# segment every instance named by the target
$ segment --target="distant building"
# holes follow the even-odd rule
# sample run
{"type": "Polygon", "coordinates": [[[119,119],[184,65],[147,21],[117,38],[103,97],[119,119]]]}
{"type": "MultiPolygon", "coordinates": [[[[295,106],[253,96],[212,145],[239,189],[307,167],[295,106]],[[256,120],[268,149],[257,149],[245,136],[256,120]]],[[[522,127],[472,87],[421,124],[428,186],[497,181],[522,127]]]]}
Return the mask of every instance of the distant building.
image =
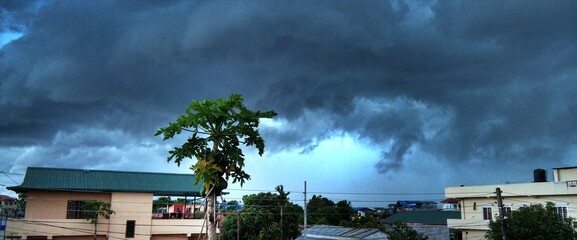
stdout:
{"type": "Polygon", "coordinates": [[[440,202],[443,204],[442,209],[444,211],[460,211],[460,199],[452,198],[448,198],[440,202]]]}
{"type": "Polygon", "coordinates": [[[98,240],[113,239],[156,240],[169,239],[181,240],[196,239],[202,234],[203,219],[154,219],[153,210],[153,196],[200,196],[200,190],[203,184],[195,184],[195,176],[191,174],[179,174],[94,170],[50,168],[36,168],[28,167],[23,184],[7,188],[16,192],[22,192],[27,194],[25,219],[8,219],[5,234],[7,240],[34,239],[48,239],[61,240],[65,239],[88,240],[93,239],[94,226],[84,219],[86,213],[81,206],[87,201],[94,200],[104,201],[111,204],[111,209],[117,212],[108,219],[101,218],[98,223],[98,240]]]}
{"type": "Polygon", "coordinates": [[[450,231],[447,225],[447,219],[460,219],[461,215],[459,211],[442,211],[434,210],[432,211],[405,211],[396,213],[385,219],[380,223],[387,229],[396,222],[403,222],[414,229],[416,231],[428,237],[429,240],[445,240],[450,239],[450,231]]]}
{"type": "Polygon", "coordinates": [[[365,239],[378,240],[388,240],[388,235],[378,229],[372,228],[351,228],[335,226],[317,225],[306,229],[306,239],[304,234],[296,239],[297,240],[338,240],[361,240],[365,239]]]}
{"type": "Polygon", "coordinates": [[[356,211],[358,217],[365,217],[371,213],[373,213],[376,211],[370,208],[364,207],[354,207],[353,210],[356,211]]]}
{"type": "Polygon", "coordinates": [[[5,195],[0,195],[0,214],[5,215],[12,216],[16,216],[17,206],[16,200],[18,199],[5,195]]]}
{"type": "Polygon", "coordinates": [[[404,201],[399,201],[398,200],[396,204],[391,204],[390,203],[389,208],[394,208],[390,210],[393,213],[405,211],[425,211],[436,210],[437,208],[437,203],[432,201],[412,201],[402,200],[404,201]]]}
{"type": "Polygon", "coordinates": [[[496,203],[496,189],[500,188],[505,212],[510,212],[517,209],[535,204],[540,204],[544,205],[548,202],[554,203],[557,211],[563,218],[570,217],[577,218],[577,167],[570,167],[566,168],[553,168],[554,182],[547,182],[546,171],[542,169],[535,170],[533,174],[535,180],[530,183],[507,184],[493,185],[449,187],[445,189],[445,197],[459,199],[461,219],[448,219],[447,222],[448,227],[455,230],[457,240],[464,239],[470,240],[483,239],[485,234],[489,229],[489,222],[498,216],[499,209],[496,203]]]}
{"type": "Polygon", "coordinates": [[[381,214],[387,212],[387,209],[382,207],[375,207],[374,209],[376,213],[381,214]]]}

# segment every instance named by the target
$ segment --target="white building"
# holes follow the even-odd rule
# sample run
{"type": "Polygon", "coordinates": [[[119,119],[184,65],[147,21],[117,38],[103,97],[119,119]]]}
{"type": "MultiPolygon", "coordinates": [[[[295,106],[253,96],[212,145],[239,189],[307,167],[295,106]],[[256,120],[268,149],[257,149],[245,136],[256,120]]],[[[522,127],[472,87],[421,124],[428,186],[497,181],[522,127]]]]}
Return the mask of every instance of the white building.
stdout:
{"type": "Polygon", "coordinates": [[[445,189],[445,195],[449,198],[455,198],[460,200],[461,214],[461,219],[447,219],[447,225],[456,232],[456,239],[470,240],[485,239],[484,235],[489,229],[489,221],[496,218],[499,211],[496,198],[496,189],[500,188],[504,206],[504,210],[508,212],[533,204],[540,204],[544,205],[548,202],[554,203],[557,208],[558,213],[565,217],[569,216],[577,218],[577,167],[570,167],[566,168],[553,168],[554,182],[547,182],[546,171],[541,169],[534,170],[534,182],[528,183],[474,186],[449,187],[445,189]]]}
{"type": "Polygon", "coordinates": [[[8,196],[4,195],[0,195],[0,214],[12,216],[15,216],[17,210],[17,206],[16,201],[18,199],[8,196]]]}

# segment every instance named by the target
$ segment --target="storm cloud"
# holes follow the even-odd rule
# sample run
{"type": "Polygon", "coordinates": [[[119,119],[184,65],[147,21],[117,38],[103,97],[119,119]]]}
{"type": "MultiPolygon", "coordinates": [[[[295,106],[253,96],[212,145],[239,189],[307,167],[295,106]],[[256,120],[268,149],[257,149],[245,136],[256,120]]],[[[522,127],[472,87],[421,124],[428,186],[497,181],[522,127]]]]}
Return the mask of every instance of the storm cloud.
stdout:
{"type": "Polygon", "coordinates": [[[180,114],[191,100],[224,97],[232,93],[242,93],[249,108],[278,111],[277,127],[263,127],[269,155],[294,150],[304,155],[314,151],[322,141],[346,134],[366,142],[380,153],[373,161],[373,171],[384,174],[402,170],[407,160],[423,154],[432,156],[443,165],[462,167],[480,162],[487,167],[525,163],[524,168],[576,165],[577,147],[577,1],[418,1],[242,1],[1,1],[1,32],[22,34],[0,48],[0,148],[3,172],[21,172],[27,166],[94,168],[116,163],[119,157],[134,164],[113,166],[120,169],[131,167],[150,151],[162,158],[167,145],[152,136],[156,130],[180,114]]]}

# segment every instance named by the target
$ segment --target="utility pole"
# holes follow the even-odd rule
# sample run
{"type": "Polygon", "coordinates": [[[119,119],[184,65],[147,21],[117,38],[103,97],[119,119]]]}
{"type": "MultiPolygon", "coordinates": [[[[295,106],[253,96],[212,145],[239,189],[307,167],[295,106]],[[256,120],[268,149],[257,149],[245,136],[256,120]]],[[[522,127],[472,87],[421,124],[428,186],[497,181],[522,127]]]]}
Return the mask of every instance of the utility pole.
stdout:
{"type": "Polygon", "coordinates": [[[500,188],[496,188],[497,204],[498,204],[499,212],[499,217],[501,224],[502,239],[504,240],[508,240],[507,228],[506,219],[504,215],[505,211],[503,206],[501,193],[502,193],[500,188]]]}
{"type": "Polygon", "coordinates": [[[281,212],[280,213],[280,226],[281,240],[283,239],[283,205],[281,205],[280,208],[281,212]]]}
{"type": "Polygon", "coordinates": [[[305,180],[304,185],[304,229],[303,233],[305,240],[308,239],[307,236],[307,185],[305,180]]]}

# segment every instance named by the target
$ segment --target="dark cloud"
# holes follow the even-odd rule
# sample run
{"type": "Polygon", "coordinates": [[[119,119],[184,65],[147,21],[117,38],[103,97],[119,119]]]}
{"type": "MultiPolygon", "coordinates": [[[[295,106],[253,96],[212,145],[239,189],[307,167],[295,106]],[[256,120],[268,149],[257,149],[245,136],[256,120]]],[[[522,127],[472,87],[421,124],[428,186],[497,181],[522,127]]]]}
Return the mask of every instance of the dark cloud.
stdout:
{"type": "MultiPolygon", "coordinates": [[[[381,153],[381,158],[374,160],[377,171],[384,173],[402,168],[407,158],[417,151],[428,153],[449,164],[467,164],[481,159],[489,164],[497,164],[504,161],[541,163],[554,166],[570,161],[569,156],[575,151],[577,110],[577,89],[574,85],[577,68],[577,4],[572,1],[502,1],[420,3],[400,1],[329,2],[321,1],[272,2],[112,1],[56,1],[43,4],[25,18],[13,17],[1,26],[27,26],[24,36],[0,49],[0,144],[15,147],[43,146],[47,155],[55,159],[63,158],[62,151],[73,146],[55,147],[54,142],[62,132],[73,133],[85,128],[106,129],[100,133],[114,140],[116,129],[127,139],[150,139],[155,130],[180,114],[191,99],[218,98],[236,92],[243,94],[249,106],[263,110],[276,109],[283,123],[283,129],[263,129],[270,151],[276,152],[295,148],[304,155],[314,150],[320,141],[345,132],[372,143],[381,153]]],[[[91,132],[85,132],[76,141],[97,149],[116,145],[116,141],[90,138],[91,132]]],[[[12,16],[31,7],[3,4],[1,16],[12,16]]]]}

